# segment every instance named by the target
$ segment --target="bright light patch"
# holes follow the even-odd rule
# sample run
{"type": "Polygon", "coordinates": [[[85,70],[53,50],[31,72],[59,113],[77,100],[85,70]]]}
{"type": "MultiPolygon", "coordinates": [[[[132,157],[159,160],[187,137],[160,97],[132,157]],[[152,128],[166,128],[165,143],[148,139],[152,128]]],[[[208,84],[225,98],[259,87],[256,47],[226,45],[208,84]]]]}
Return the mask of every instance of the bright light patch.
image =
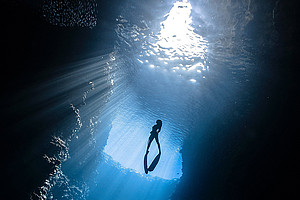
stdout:
{"type": "Polygon", "coordinates": [[[139,62],[143,64],[144,62],[139,59],[137,59],[139,62]]]}
{"type": "Polygon", "coordinates": [[[163,64],[164,68],[174,72],[182,73],[173,68],[176,66],[182,66],[181,70],[191,73],[190,71],[205,70],[206,61],[207,57],[208,42],[200,35],[195,32],[192,26],[192,19],[191,15],[192,7],[190,2],[186,1],[178,2],[175,2],[169,13],[164,16],[165,20],[160,23],[160,31],[154,36],[149,35],[149,40],[147,41],[148,37],[144,39],[148,42],[143,43],[142,47],[143,51],[141,51],[140,57],[147,57],[147,60],[143,61],[154,65],[163,64]]]}
{"type": "MultiPolygon", "coordinates": [[[[179,179],[182,175],[182,157],[180,151],[182,145],[173,143],[174,138],[169,138],[175,136],[169,131],[168,124],[167,126],[163,119],[163,126],[161,132],[159,133],[159,137],[162,153],[159,161],[155,169],[147,175],[144,173],[144,157],[147,145],[147,141],[150,135],[151,127],[155,124],[155,120],[147,120],[141,116],[132,115],[132,113],[122,106],[123,109],[118,109],[119,113],[114,120],[108,137],[107,144],[104,149],[104,153],[110,156],[114,161],[119,163],[124,168],[149,177],[157,177],[168,180],[179,179]]],[[[154,139],[149,149],[148,160],[148,167],[152,161],[158,153],[158,148],[154,139]]],[[[129,106],[133,107],[135,106],[131,105],[129,106]]]]}
{"type": "Polygon", "coordinates": [[[183,76],[188,80],[191,78],[200,78],[197,72],[207,70],[208,60],[208,47],[209,45],[207,40],[199,34],[202,31],[200,26],[195,25],[198,23],[193,23],[192,14],[192,6],[190,2],[185,0],[175,2],[168,13],[164,15],[163,19],[159,24],[154,21],[149,22],[145,21],[141,21],[142,26],[130,23],[121,16],[119,20],[120,24],[117,25],[116,31],[121,41],[124,41],[124,44],[137,47],[136,51],[133,52],[137,54],[138,62],[148,67],[150,63],[156,66],[161,66],[162,72],[174,72],[179,76],[183,76]],[[179,70],[173,69],[177,66],[184,67],[179,70]]]}
{"type": "Polygon", "coordinates": [[[161,23],[161,29],[157,37],[158,38],[157,42],[151,45],[155,52],[160,52],[163,56],[157,58],[160,60],[171,60],[169,61],[179,60],[193,62],[198,58],[205,59],[207,50],[207,41],[203,39],[201,35],[196,34],[193,27],[191,26],[192,22],[191,11],[192,7],[189,1],[185,1],[181,2],[175,2],[174,5],[168,14],[165,14],[166,20],[161,23]]]}

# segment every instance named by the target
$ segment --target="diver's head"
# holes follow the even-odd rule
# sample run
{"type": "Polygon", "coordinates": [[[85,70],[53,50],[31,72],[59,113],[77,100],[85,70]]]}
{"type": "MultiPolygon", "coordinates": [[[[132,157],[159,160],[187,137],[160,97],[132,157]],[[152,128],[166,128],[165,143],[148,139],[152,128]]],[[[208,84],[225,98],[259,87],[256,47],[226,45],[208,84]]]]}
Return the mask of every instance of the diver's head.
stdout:
{"type": "Polygon", "coordinates": [[[157,125],[162,126],[162,121],[160,120],[158,120],[156,121],[157,125]]]}

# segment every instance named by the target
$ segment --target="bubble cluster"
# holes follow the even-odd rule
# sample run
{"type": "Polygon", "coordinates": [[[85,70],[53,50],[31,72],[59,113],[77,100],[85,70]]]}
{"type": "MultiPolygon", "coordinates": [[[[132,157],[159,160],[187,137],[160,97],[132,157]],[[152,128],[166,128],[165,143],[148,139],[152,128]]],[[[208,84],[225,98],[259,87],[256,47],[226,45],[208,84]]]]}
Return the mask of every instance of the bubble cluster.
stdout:
{"type": "Polygon", "coordinates": [[[45,19],[51,24],[63,27],[72,27],[76,26],[81,27],[87,27],[92,28],[96,26],[97,18],[97,5],[96,0],[44,0],[42,7],[42,14],[45,19]]]}

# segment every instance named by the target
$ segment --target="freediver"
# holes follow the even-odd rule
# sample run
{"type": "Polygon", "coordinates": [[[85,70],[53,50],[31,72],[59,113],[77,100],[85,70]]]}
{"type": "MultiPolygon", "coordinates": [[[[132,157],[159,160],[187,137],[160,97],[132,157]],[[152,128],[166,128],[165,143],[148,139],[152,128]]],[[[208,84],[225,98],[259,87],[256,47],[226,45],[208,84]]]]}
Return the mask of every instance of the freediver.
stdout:
{"type": "Polygon", "coordinates": [[[157,120],[155,125],[152,127],[152,131],[150,132],[150,136],[149,136],[147,148],[146,153],[147,154],[149,153],[149,149],[152,142],[155,137],[156,142],[158,146],[159,152],[159,154],[161,154],[160,143],[159,144],[158,134],[161,130],[162,125],[162,121],[161,120],[157,120]]]}
{"type": "Polygon", "coordinates": [[[153,171],[158,163],[160,158],[161,153],[160,144],[158,138],[158,134],[161,130],[162,125],[162,121],[161,120],[157,120],[155,125],[152,127],[152,131],[150,132],[150,136],[148,140],[148,143],[146,153],[144,157],[144,169],[146,174],[148,174],[149,171],[153,171]],[[154,159],[149,167],[148,168],[147,159],[147,154],[148,156],[150,146],[154,138],[155,138],[156,142],[158,146],[159,152],[157,156],[154,159]]]}

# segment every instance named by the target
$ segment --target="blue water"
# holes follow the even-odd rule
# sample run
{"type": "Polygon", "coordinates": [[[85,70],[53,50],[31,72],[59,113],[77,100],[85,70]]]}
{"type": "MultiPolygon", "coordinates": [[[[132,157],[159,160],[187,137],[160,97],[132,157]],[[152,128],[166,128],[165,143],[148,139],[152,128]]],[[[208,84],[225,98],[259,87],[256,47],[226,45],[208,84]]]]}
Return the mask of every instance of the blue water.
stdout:
{"type": "MultiPolygon", "coordinates": [[[[223,1],[174,1],[166,2],[154,1],[141,3],[129,1],[124,4],[114,23],[114,31],[116,38],[113,49],[105,49],[95,56],[67,64],[58,71],[56,77],[38,86],[35,90],[48,92],[34,101],[42,102],[52,99],[59,102],[53,110],[63,109],[68,110],[63,119],[52,134],[52,138],[49,142],[54,150],[44,153],[44,159],[54,166],[42,185],[31,194],[32,198],[49,199],[171,199],[186,172],[194,163],[186,163],[183,154],[193,157],[195,148],[202,152],[231,137],[220,132],[212,136],[209,130],[214,128],[214,120],[227,125],[232,122],[226,118],[230,115],[234,124],[235,118],[242,122],[250,112],[253,106],[252,85],[256,84],[258,66],[255,55],[253,38],[248,36],[247,27],[255,16],[255,7],[250,0],[237,2],[223,1]],[[163,125],[159,137],[162,153],[160,160],[154,171],[148,174],[144,173],[143,161],[149,135],[152,127],[157,119],[162,119],[163,125]],[[209,143],[204,142],[209,137],[215,137],[215,142],[209,143]],[[184,149],[184,145],[194,140],[195,144],[184,149]]],[[[159,151],[153,141],[148,158],[150,162],[159,151]]],[[[203,164],[210,155],[204,153],[194,160],[203,164]]],[[[198,171],[202,175],[208,166],[204,165],[198,171]]],[[[199,181],[204,185],[206,180],[199,181]]]]}

